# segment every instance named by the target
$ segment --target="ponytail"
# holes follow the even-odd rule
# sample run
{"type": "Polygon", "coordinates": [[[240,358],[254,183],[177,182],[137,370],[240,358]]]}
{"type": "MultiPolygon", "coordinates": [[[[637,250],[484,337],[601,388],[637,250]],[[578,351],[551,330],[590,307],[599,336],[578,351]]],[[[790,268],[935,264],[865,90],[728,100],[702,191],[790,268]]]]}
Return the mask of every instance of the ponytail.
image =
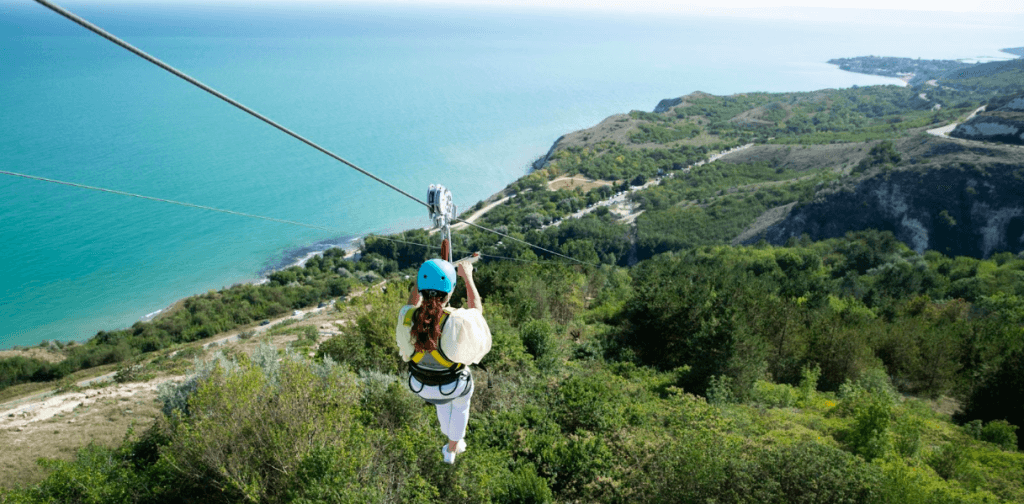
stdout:
{"type": "Polygon", "coordinates": [[[438,349],[441,333],[440,320],[447,294],[442,292],[430,290],[421,291],[422,301],[421,305],[414,313],[411,334],[411,342],[417,352],[428,352],[438,349]]]}

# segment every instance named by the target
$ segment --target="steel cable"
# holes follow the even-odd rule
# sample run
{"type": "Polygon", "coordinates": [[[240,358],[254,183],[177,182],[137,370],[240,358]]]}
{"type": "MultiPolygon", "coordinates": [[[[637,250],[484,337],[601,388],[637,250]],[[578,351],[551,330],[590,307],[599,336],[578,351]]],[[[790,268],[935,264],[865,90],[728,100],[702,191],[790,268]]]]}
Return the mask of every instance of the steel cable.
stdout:
{"type": "Polygon", "coordinates": [[[34,0],[38,3],[46,7],[123,48],[139,56],[182,79],[249,114],[298,140],[365,175],[420,204],[429,208],[428,204],[326,149],[270,119],[221,93],[141,50],[135,47],[84,19],[46,0],[34,0]]]}
{"type": "MultiPolygon", "coordinates": [[[[429,204],[419,199],[313,142],[227,96],[126,42],[86,20],[47,0],[34,0],[38,3],[85,28],[180,78],[317,150],[416,202],[428,208],[429,204]]],[[[304,227],[334,232],[337,230],[290,221],[181,202],[145,196],[113,190],[60,181],[11,172],[2,171],[0,173],[67,185],[181,205],[266,220],[292,224],[304,227]]],[[[511,236],[456,217],[455,220],[521,243],[545,252],[585,265],[595,265],[541,247],[511,236]]]]}

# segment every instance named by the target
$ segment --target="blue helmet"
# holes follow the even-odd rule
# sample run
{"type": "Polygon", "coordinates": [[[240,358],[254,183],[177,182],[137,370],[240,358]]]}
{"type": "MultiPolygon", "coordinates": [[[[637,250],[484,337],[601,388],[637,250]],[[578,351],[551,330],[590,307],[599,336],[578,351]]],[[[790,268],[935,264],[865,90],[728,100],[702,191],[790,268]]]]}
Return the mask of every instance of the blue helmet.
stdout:
{"type": "Polygon", "coordinates": [[[417,283],[417,290],[421,291],[426,290],[434,290],[449,293],[454,291],[456,279],[456,271],[452,264],[442,259],[432,259],[423,263],[418,272],[417,283]]]}

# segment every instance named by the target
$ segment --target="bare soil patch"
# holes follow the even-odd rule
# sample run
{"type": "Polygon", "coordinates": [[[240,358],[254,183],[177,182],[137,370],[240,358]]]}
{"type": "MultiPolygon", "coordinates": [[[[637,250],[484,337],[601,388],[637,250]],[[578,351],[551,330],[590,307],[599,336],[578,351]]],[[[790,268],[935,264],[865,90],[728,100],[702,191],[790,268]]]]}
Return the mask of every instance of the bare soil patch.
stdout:
{"type": "Polygon", "coordinates": [[[156,386],[169,378],[164,377],[150,382],[119,385],[53,396],[41,402],[23,405],[0,413],[0,481],[2,485],[20,484],[29,485],[40,482],[47,474],[36,462],[40,457],[71,460],[78,448],[93,443],[104,446],[117,446],[133,426],[136,433],[140,433],[149,427],[160,413],[160,405],[156,400],[156,386]]]}
{"type": "MultiPolygon", "coordinates": [[[[298,332],[302,326],[315,326],[319,333],[318,344],[338,333],[338,326],[348,323],[349,307],[330,305],[321,308],[310,308],[300,315],[279,318],[266,325],[249,325],[177,349],[149,355],[145,360],[160,362],[158,376],[148,381],[118,384],[109,381],[74,392],[53,394],[54,383],[32,384],[31,395],[7,402],[0,408],[0,487],[33,485],[45,478],[47,472],[35,462],[40,458],[71,460],[78,449],[92,443],[104,446],[117,446],[132,429],[137,436],[148,429],[161,414],[161,405],[157,399],[157,387],[167,380],[180,380],[194,358],[207,358],[217,350],[230,354],[251,354],[259,346],[268,343],[276,348],[287,348],[300,339],[298,332]],[[278,334],[268,336],[267,331],[290,319],[298,319],[278,334]]],[[[302,346],[303,353],[315,352],[317,345],[302,346]]],[[[100,375],[107,371],[94,369],[90,375],[100,375]]]]}
{"type": "Polygon", "coordinates": [[[636,126],[645,121],[634,119],[627,114],[616,114],[605,119],[598,125],[564,135],[557,143],[556,150],[572,147],[582,147],[591,146],[606,140],[611,140],[624,145],[629,144],[629,134],[636,129],[636,126]]]}
{"type": "Polygon", "coordinates": [[[945,137],[928,136],[922,135],[914,137],[905,138],[896,143],[897,148],[908,162],[912,159],[912,165],[926,166],[937,164],[949,165],[958,164],[962,167],[987,164],[1010,165],[1024,165],[1024,149],[1019,146],[990,142],[984,142],[945,137]]]}
{"type": "Polygon", "coordinates": [[[810,145],[806,147],[793,145],[757,145],[740,152],[730,154],[724,161],[732,163],[751,163],[765,161],[769,161],[782,168],[800,171],[829,167],[847,170],[855,165],[869,153],[871,145],[862,143],[849,143],[845,144],[810,145]]]}
{"type": "Polygon", "coordinates": [[[741,244],[757,236],[767,228],[785,219],[790,213],[797,202],[792,203],[776,207],[768,210],[758,217],[752,225],[731,241],[731,245],[736,246],[741,244]]]}
{"type": "Polygon", "coordinates": [[[64,360],[66,357],[64,353],[54,347],[49,347],[45,348],[39,347],[32,347],[32,348],[13,350],[8,350],[0,351],[0,359],[16,357],[21,357],[37,359],[51,363],[58,363],[64,360]]]}
{"type": "MultiPolygon", "coordinates": [[[[768,120],[767,117],[769,113],[768,106],[759,106],[739,113],[728,121],[735,124],[741,124],[753,126],[762,125],[775,125],[775,121],[768,120]]],[[[792,116],[791,110],[793,108],[787,104],[775,104],[782,107],[786,111],[786,116],[780,120],[784,121],[788,119],[792,116]]]]}
{"type": "Polygon", "coordinates": [[[556,178],[548,183],[548,190],[555,191],[562,189],[580,189],[584,194],[596,188],[603,186],[610,186],[614,184],[609,181],[592,179],[578,175],[577,176],[556,178]]]}

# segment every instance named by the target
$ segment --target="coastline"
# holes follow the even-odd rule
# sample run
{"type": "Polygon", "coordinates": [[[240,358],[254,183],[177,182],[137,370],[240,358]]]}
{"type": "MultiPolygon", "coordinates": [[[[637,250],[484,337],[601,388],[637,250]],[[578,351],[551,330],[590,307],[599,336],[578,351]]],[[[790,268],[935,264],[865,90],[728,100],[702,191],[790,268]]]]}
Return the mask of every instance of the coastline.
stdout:
{"type": "MultiPolygon", "coordinates": [[[[346,258],[352,258],[357,256],[360,242],[364,235],[343,237],[321,241],[287,250],[281,255],[281,259],[274,264],[263,268],[256,273],[256,279],[247,278],[232,285],[247,283],[253,285],[261,285],[269,282],[269,274],[294,266],[303,266],[314,257],[333,247],[338,247],[346,250],[346,258]]],[[[195,293],[177,299],[163,308],[149,312],[136,320],[143,322],[150,322],[169,312],[185,300],[201,293],[195,293]]],[[[498,205],[505,192],[505,188],[502,189],[482,201],[498,205]]],[[[897,79],[905,85],[915,76],[911,74],[898,77],[889,77],[889,79],[897,79]]],[[[93,337],[94,332],[80,340],[71,340],[79,343],[87,341],[93,337]]],[[[553,143],[547,154],[551,152],[562,137],[558,137],[553,143]]],[[[30,348],[34,345],[17,345],[11,348],[30,348]]],[[[125,326],[130,327],[130,323],[125,326]]]]}
{"type": "MultiPolygon", "coordinates": [[[[295,266],[302,267],[310,260],[331,248],[341,248],[346,251],[345,258],[358,260],[358,254],[361,242],[365,235],[359,235],[334,239],[329,239],[298,247],[293,251],[284,253],[284,258],[275,265],[261,269],[256,280],[243,281],[235,284],[246,283],[253,285],[262,285],[268,283],[270,274],[295,266]],[[345,244],[339,246],[341,242],[345,244]]],[[[473,213],[468,220],[473,221],[487,211],[510,198],[506,195],[507,186],[503,188],[483,200],[487,205],[483,208],[473,213]]],[[[166,307],[147,314],[140,318],[139,322],[150,322],[165,313],[195,294],[176,300],[166,307]]],[[[539,167],[538,162],[545,160],[554,151],[558,144],[566,135],[562,135],[555,140],[545,155],[531,163],[531,169],[527,175],[539,167]]],[[[916,74],[911,73],[889,78],[901,80],[904,86],[909,86],[909,82],[916,74]]],[[[452,229],[460,229],[468,226],[460,222],[452,229]]],[[[719,153],[719,157],[730,152],[719,153]]],[[[838,70],[847,71],[840,68],[836,65],[838,70]]],[[[75,342],[79,344],[87,340],[75,342]]]]}
{"type": "MultiPolygon", "coordinates": [[[[259,270],[257,279],[235,283],[234,285],[244,284],[261,285],[268,283],[270,274],[295,266],[302,267],[311,259],[320,255],[332,248],[342,248],[346,253],[346,259],[356,258],[364,235],[360,235],[334,239],[325,240],[297,248],[293,251],[284,253],[284,258],[275,266],[259,270]]],[[[185,300],[195,295],[193,294],[176,300],[166,307],[147,314],[140,318],[138,322],[149,322],[166,313],[185,300]]]]}
{"type": "MultiPolygon", "coordinates": [[[[269,277],[272,273],[296,266],[303,267],[308,261],[332,248],[340,248],[345,250],[345,260],[358,260],[360,247],[365,235],[356,235],[335,239],[330,239],[299,247],[284,254],[284,258],[274,266],[264,268],[259,271],[257,279],[240,282],[235,284],[263,285],[269,282],[269,277]]],[[[472,222],[488,210],[500,204],[509,199],[506,195],[506,188],[502,188],[482,201],[491,203],[474,213],[468,220],[472,222]]],[[[185,300],[195,295],[195,294],[175,300],[166,307],[149,313],[138,319],[139,322],[149,322],[166,313],[185,300]]],[[[454,224],[453,229],[460,229],[466,227],[465,223],[454,224]]],[[[87,340],[75,342],[80,344],[87,340]]],[[[431,230],[431,226],[423,229],[431,230]]]]}

